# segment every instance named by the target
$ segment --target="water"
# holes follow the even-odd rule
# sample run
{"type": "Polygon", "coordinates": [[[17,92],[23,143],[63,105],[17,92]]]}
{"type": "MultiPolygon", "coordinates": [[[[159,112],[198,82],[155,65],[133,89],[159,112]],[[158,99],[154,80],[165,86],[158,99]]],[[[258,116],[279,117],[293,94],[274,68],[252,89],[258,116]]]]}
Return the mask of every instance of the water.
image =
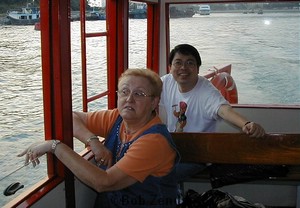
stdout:
{"type": "Polygon", "coordinates": [[[300,55],[300,28],[299,13],[294,14],[276,13],[266,13],[262,15],[255,15],[235,14],[213,14],[209,16],[200,16],[188,19],[178,19],[171,22],[171,29],[174,33],[171,38],[171,44],[176,45],[178,40],[182,40],[195,46],[200,52],[203,62],[203,66],[199,70],[204,70],[218,64],[232,64],[232,75],[235,79],[238,87],[240,103],[273,104],[285,104],[289,103],[300,104],[300,69],[299,65],[300,55]],[[176,21],[180,21],[180,32],[176,33],[179,27],[176,21]],[[191,29],[190,25],[195,25],[191,29]]]}
{"type": "MultiPolygon", "coordinates": [[[[207,69],[224,64],[232,64],[232,74],[236,81],[238,87],[240,103],[271,104],[300,104],[300,13],[289,14],[285,13],[266,13],[262,15],[228,14],[212,14],[208,16],[199,16],[191,18],[171,19],[170,25],[171,31],[171,47],[181,43],[189,43],[193,45],[200,51],[203,62],[201,69],[201,74],[207,69]]],[[[40,31],[34,31],[34,26],[7,26],[1,25],[0,30],[0,127],[0,164],[1,168],[0,179],[23,166],[24,158],[19,158],[15,156],[22,151],[24,147],[35,141],[43,140],[44,136],[43,127],[43,112],[41,80],[41,74],[40,31]]],[[[90,70],[88,74],[89,85],[90,92],[89,96],[96,94],[97,89],[104,89],[106,85],[105,63],[101,57],[106,56],[105,44],[104,38],[93,38],[88,40],[88,59],[93,61],[88,61],[88,66],[90,70]],[[96,76],[100,70],[102,76],[96,76]]],[[[130,32],[129,63],[130,67],[145,67],[146,47],[145,37],[146,27],[146,20],[129,20],[130,32]]],[[[72,22],[71,28],[72,32],[72,58],[73,110],[81,110],[81,91],[80,68],[81,60],[80,53],[79,22],[72,22]]],[[[0,189],[1,193],[11,182],[18,181],[25,185],[25,189],[46,176],[46,162],[44,156],[38,169],[30,166],[22,168],[0,182],[0,189]]],[[[87,23],[87,32],[94,32],[105,29],[105,21],[92,21],[87,23]]],[[[7,197],[0,195],[0,207],[15,196],[7,197]]],[[[90,108],[105,108],[105,102],[100,102],[90,108]]],[[[82,144],[76,142],[75,147],[78,151],[83,148],[82,144]]]]}

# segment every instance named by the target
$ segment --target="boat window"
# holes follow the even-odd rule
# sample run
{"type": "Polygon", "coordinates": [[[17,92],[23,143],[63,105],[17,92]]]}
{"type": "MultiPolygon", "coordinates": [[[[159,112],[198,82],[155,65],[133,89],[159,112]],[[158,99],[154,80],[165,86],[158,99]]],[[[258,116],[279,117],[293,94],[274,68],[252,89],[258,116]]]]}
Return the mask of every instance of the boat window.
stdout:
{"type": "MultiPolygon", "coordinates": [[[[86,21],[84,22],[77,21],[79,18],[79,13],[73,12],[72,15],[75,20],[71,22],[71,43],[72,51],[71,49],[72,75],[72,97],[73,111],[85,111],[85,106],[84,101],[87,101],[87,110],[92,111],[104,109],[107,109],[107,96],[100,97],[99,95],[107,90],[107,82],[108,78],[107,71],[107,56],[106,11],[105,5],[99,4],[91,4],[91,9],[85,12],[86,21]],[[82,91],[85,91],[84,85],[86,88],[86,99],[82,91]],[[86,69],[86,77],[85,80],[83,74],[86,69]],[[86,81],[86,85],[82,83],[86,81]]],[[[85,146],[75,138],[74,141],[74,148],[77,153],[83,150],[85,146]]]]}
{"type": "MultiPolygon", "coordinates": [[[[40,165],[35,167],[31,165],[25,166],[24,161],[24,157],[15,159],[14,163],[8,155],[7,157],[9,161],[4,161],[3,162],[1,158],[2,170],[0,176],[1,176],[0,181],[0,185],[2,193],[0,197],[0,205],[1,207],[18,196],[32,188],[36,183],[47,180],[47,159],[45,154],[44,156],[40,157],[40,165]],[[6,195],[4,195],[4,191],[12,186],[13,186],[10,192],[6,195]],[[18,183],[18,187],[13,187],[18,183]]],[[[21,147],[27,146],[29,142],[21,142],[25,145],[14,145],[15,149],[22,149],[21,147]]],[[[17,151],[9,151],[14,153],[17,151]]],[[[15,155],[10,155],[15,158],[15,155]]],[[[8,152],[7,150],[4,152],[8,152]]]]}
{"type": "Polygon", "coordinates": [[[300,42],[299,35],[300,23],[299,2],[288,2],[282,3],[278,3],[250,3],[228,4],[209,4],[210,11],[205,14],[203,4],[170,5],[170,17],[172,9],[177,11],[177,18],[170,18],[170,48],[172,49],[175,45],[183,43],[193,44],[200,52],[203,64],[200,68],[200,74],[203,75],[209,70],[214,70],[214,66],[219,67],[229,64],[233,64],[231,74],[236,82],[238,93],[239,104],[265,104],[300,105],[300,42]],[[187,10],[193,8],[195,13],[191,18],[187,14],[187,10]]]}
{"type": "MultiPolygon", "coordinates": [[[[0,137],[2,155],[1,160],[0,187],[4,188],[15,182],[19,182],[25,186],[11,196],[0,195],[0,206],[2,206],[38,182],[47,177],[47,163],[46,156],[41,157],[41,164],[33,169],[32,165],[24,166],[24,157],[17,157],[18,154],[27,146],[35,141],[44,140],[43,103],[41,57],[41,46],[40,31],[34,30],[34,25],[17,27],[13,25],[7,25],[2,28],[0,24],[1,29],[0,52],[1,65],[3,69],[0,76],[2,93],[1,99],[0,124],[1,128],[0,137]]],[[[107,90],[107,55],[106,51],[107,45],[106,36],[101,36],[90,37],[92,34],[106,32],[106,20],[91,21],[86,21],[86,34],[88,34],[86,40],[86,56],[88,97],[92,97],[101,92],[107,90]]],[[[82,67],[80,27],[80,21],[71,21],[71,28],[72,88],[73,110],[82,111],[82,88],[81,71],[82,67]]],[[[103,109],[107,109],[107,96],[88,103],[88,110],[103,109]]],[[[76,139],[74,139],[74,148],[77,153],[84,149],[84,145],[76,139]]],[[[72,16],[77,18],[78,14],[73,13],[72,16]]],[[[24,15],[20,18],[27,19],[24,15]]]]}
{"type": "Polygon", "coordinates": [[[0,162],[1,167],[0,176],[0,185],[1,189],[0,202],[0,207],[30,188],[34,184],[47,177],[47,164],[46,155],[40,158],[41,164],[37,167],[32,167],[32,165],[24,166],[25,158],[16,156],[30,144],[36,141],[44,141],[44,132],[42,79],[41,58],[41,36],[40,31],[34,30],[34,25],[26,26],[4,25],[0,25],[1,36],[0,43],[0,63],[1,67],[0,80],[1,99],[0,112],[0,124],[1,128],[0,135],[0,153],[1,151],[0,162]],[[2,194],[5,188],[15,182],[20,182],[24,187],[11,196],[5,196],[2,194]]]}
{"type": "MultiPolygon", "coordinates": [[[[106,90],[107,90],[107,57],[106,44],[107,46],[106,36],[101,36],[89,37],[88,33],[89,34],[94,34],[106,31],[106,20],[99,20],[95,21],[85,21],[86,29],[86,57],[87,79],[87,89],[88,87],[87,96],[88,98],[92,97],[106,90]]],[[[72,83],[73,110],[82,111],[82,76],[81,72],[82,68],[81,46],[80,25],[80,21],[71,21],[72,39],[72,76],[73,78],[72,83]]],[[[88,107],[89,111],[103,109],[107,109],[107,99],[105,96],[104,98],[98,99],[92,102],[88,103],[88,107]]]]}
{"type": "Polygon", "coordinates": [[[138,2],[130,2],[129,9],[129,44],[128,48],[129,52],[128,56],[129,60],[129,68],[144,68],[146,67],[146,63],[147,31],[147,5],[146,3],[138,2]]]}

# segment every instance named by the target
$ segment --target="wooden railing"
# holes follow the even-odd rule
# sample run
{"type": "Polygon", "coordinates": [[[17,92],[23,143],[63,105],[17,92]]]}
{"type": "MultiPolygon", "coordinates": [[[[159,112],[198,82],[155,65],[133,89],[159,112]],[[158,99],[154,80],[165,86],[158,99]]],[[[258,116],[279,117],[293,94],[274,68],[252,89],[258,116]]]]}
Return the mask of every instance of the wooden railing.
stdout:
{"type": "Polygon", "coordinates": [[[287,165],[291,166],[290,171],[284,179],[285,180],[299,181],[300,185],[300,134],[268,134],[261,138],[254,138],[242,133],[172,133],[172,136],[181,155],[181,162],[206,163],[246,164],[287,165]]]}

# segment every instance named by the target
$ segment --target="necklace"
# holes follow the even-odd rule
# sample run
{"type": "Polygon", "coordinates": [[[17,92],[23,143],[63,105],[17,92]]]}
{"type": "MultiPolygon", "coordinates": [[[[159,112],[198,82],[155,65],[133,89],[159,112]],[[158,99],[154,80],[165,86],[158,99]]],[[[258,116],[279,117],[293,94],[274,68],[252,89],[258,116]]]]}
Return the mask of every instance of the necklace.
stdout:
{"type": "Polygon", "coordinates": [[[122,143],[119,135],[120,124],[119,123],[117,127],[117,131],[116,135],[118,144],[117,143],[116,154],[116,162],[119,160],[118,157],[119,159],[121,147],[122,143]]]}
{"type": "Polygon", "coordinates": [[[123,143],[120,136],[120,123],[117,127],[117,131],[116,136],[117,136],[117,140],[118,144],[117,142],[116,155],[116,162],[122,157],[125,151],[126,151],[133,141],[127,142],[125,142],[123,143]]]}
{"type": "MultiPolygon", "coordinates": [[[[124,154],[132,143],[137,139],[133,139],[127,142],[127,141],[126,139],[123,143],[120,135],[120,128],[121,124],[118,124],[117,129],[116,135],[118,144],[117,142],[116,155],[116,162],[122,158],[124,154]]],[[[133,134],[137,132],[136,130],[135,132],[131,133],[133,134]]]]}

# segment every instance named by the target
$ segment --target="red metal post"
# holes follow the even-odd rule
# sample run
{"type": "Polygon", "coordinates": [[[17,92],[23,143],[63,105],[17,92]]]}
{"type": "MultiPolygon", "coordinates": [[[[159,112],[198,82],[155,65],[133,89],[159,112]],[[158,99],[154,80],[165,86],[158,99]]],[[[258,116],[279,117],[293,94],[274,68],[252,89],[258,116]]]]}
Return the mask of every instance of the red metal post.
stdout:
{"type": "MultiPolygon", "coordinates": [[[[70,0],[63,1],[57,0],[48,1],[44,0],[41,3],[41,22],[42,60],[43,90],[44,102],[45,136],[46,140],[53,139],[58,139],[73,148],[72,114],[72,95],[71,91],[72,87],[71,82],[71,50],[70,27],[71,16],[70,11],[70,0]]],[[[66,195],[66,204],[70,207],[75,207],[74,178],[73,174],[61,163],[54,162],[55,158],[51,155],[49,155],[48,166],[48,175],[59,175],[65,179],[66,195]]]]}

